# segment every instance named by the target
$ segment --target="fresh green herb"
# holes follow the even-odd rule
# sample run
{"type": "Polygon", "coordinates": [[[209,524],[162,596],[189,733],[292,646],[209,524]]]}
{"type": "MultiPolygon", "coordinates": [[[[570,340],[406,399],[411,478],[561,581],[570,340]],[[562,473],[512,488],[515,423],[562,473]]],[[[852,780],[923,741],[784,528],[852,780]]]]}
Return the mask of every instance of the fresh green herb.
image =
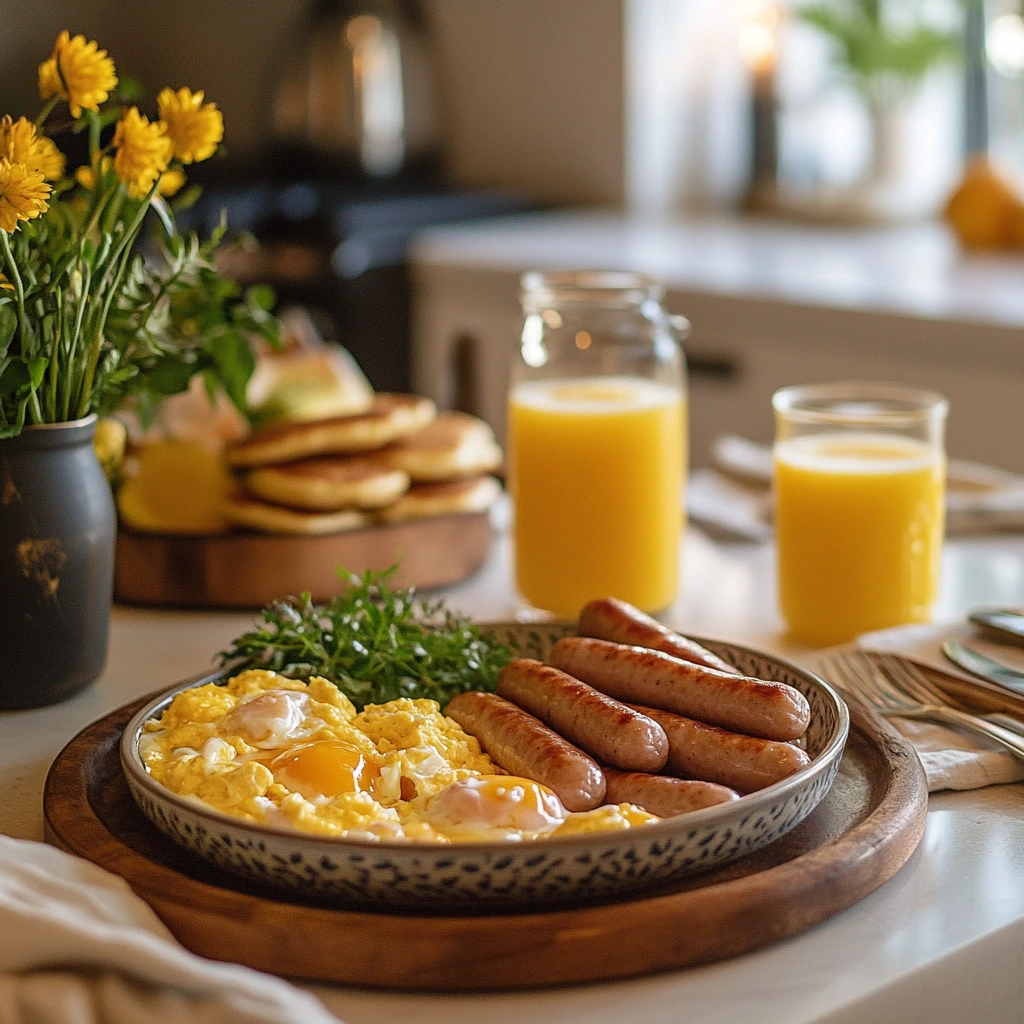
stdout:
{"type": "Polygon", "coordinates": [[[339,570],[339,575],[349,583],[348,589],[325,605],[314,605],[308,593],[272,603],[264,609],[255,629],[237,638],[229,649],[219,655],[222,665],[231,665],[232,671],[258,667],[303,680],[318,674],[334,682],[358,709],[403,697],[434,699],[443,707],[457,694],[471,690],[494,691],[499,670],[513,658],[512,650],[476,628],[468,618],[446,608],[443,600],[431,601],[416,594],[415,588],[393,589],[389,584],[397,566],[381,572],[368,571],[360,576],[339,570]]]}

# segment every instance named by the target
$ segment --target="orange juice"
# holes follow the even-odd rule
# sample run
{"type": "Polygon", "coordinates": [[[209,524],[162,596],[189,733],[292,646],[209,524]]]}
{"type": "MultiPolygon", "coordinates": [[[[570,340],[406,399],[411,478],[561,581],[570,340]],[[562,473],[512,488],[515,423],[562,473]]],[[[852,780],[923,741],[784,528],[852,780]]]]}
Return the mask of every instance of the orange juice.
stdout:
{"type": "Polygon", "coordinates": [[[509,444],[511,488],[515,506],[514,538],[516,583],[523,596],[534,605],[565,617],[575,617],[586,602],[600,596],[617,596],[651,612],[670,605],[676,593],[686,444],[684,404],[680,389],[643,379],[622,376],[519,383],[512,391],[509,412],[509,444]]]}
{"type": "Polygon", "coordinates": [[[806,642],[823,645],[846,641],[865,631],[905,623],[928,621],[937,594],[944,520],[944,457],[934,447],[906,437],[854,433],[800,436],[775,445],[775,489],[780,607],[793,635],[806,642]]]}

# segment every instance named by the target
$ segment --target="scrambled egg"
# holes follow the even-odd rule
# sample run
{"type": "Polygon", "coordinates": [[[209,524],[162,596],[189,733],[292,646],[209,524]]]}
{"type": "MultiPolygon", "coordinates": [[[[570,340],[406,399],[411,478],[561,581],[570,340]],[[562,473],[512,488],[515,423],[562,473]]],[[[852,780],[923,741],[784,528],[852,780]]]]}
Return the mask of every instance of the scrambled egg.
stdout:
{"type": "Polygon", "coordinates": [[[630,827],[658,819],[629,804],[605,806],[589,812],[568,813],[552,791],[535,782],[506,775],[456,722],[442,715],[436,701],[403,699],[366,707],[361,714],[330,681],[315,676],[307,684],[268,671],[250,670],[232,678],[226,685],[208,684],[179,693],[158,720],[148,722],[139,749],[149,773],[166,788],[243,820],[330,836],[427,841],[511,840],[630,827]]]}

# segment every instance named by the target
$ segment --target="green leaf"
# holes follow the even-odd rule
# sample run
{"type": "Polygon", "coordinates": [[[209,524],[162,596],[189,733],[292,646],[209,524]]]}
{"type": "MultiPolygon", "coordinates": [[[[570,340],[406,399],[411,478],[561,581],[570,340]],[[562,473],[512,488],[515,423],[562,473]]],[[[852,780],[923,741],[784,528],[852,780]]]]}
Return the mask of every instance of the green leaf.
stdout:
{"type": "Polygon", "coordinates": [[[210,340],[207,349],[217,370],[220,381],[228,396],[238,409],[244,412],[247,408],[246,395],[246,386],[255,368],[255,357],[248,341],[238,330],[227,330],[210,340]]]}
{"type": "Polygon", "coordinates": [[[276,295],[273,288],[265,284],[258,284],[249,287],[245,293],[245,299],[251,305],[268,312],[272,310],[276,302],[276,295]]]}
{"type": "Polygon", "coordinates": [[[24,391],[31,381],[30,372],[24,361],[16,358],[10,361],[0,376],[0,399],[8,399],[24,391]]]}
{"type": "Polygon", "coordinates": [[[144,88],[140,80],[134,76],[119,73],[119,77],[117,86],[115,92],[116,97],[126,103],[136,103],[144,96],[144,88]]]}
{"type": "Polygon", "coordinates": [[[6,354],[18,326],[18,315],[12,302],[0,303],[0,356],[6,354]]]}
{"type": "Polygon", "coordinates": [[[198,201],[202,194],[203,190],[200,185],[189,185],[174,197],[171,202],[172,209],[176,212],[184,211],[192,208],[198,201]]]}
{"type": "Polygon", "coordinates": [[[27,368],[30,386],[32,390],[37,389],[42,383],[49,361],[48,357],[40,356],[28,361],[27,368]]]}
{"type": "Polygon", "coordinates": [[[145,387],[153,394],[164,397],[179,393],[186,390],[192,377],[201,367],[193,363],[187,362],[176,356],[168,356],[157,361],[147,371],[144,376],[145,387]]]}

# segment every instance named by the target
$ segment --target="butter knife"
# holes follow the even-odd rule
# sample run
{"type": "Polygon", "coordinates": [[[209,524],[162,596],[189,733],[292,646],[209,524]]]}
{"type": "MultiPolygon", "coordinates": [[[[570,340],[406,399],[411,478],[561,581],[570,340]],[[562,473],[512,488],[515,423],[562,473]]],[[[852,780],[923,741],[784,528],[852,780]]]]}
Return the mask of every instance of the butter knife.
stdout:
{"type": "Polygon", "coordinates": [[[947,640],[942,645],[942,652],[948,659],[959,667],[976,676],[1019,695],[1024,697],[1024,673],[1003,664],[973,650],[954,640],[947,640]]]}
{"type": "Polygon", "coordinates": [[[1002,643],[1010,642],[1019,645],[1024,644],[1024,613],[1013,609],[1001,608],[987,608],[977,610],[969,615],[969,621],[997,635],[1002,643]]]}

